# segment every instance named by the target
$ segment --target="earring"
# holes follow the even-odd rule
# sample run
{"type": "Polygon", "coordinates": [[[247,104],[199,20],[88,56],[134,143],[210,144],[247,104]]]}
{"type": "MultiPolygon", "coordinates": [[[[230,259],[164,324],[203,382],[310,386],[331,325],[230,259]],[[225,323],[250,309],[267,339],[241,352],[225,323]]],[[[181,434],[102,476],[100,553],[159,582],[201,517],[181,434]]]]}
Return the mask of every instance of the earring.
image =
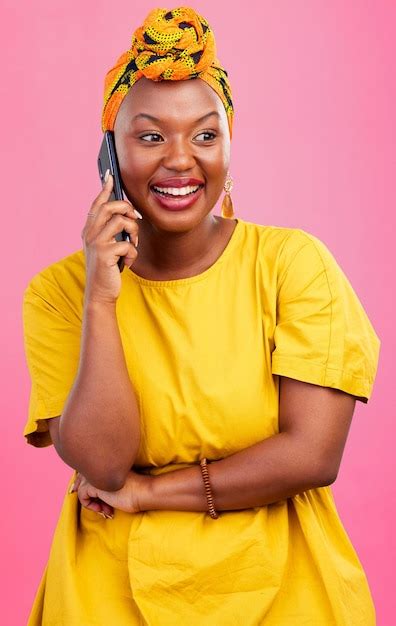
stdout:
{"type": "Polygon", "coordinates": [[[228,172],[227,177],[224,186],[225,195],[222,202],[221,213],[222,217],[227,218],[233,218],[234,214],[233,205],[230,193],[232,189],[233,185],[233,179],[228,172]]]}

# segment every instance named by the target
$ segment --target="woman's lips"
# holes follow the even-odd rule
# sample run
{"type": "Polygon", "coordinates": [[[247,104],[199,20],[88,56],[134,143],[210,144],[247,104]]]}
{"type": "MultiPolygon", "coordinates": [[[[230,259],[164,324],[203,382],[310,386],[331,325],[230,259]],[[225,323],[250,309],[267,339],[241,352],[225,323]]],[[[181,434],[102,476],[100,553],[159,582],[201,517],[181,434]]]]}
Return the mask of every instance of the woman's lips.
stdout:
{"type": "Polygon", "coordinates": [[[152,186],[150,189],[155,199],[161,207],[170,210],[175,211],[184,209],[188,208],[199,198],[202,193],[204,186],[203,185],[198,188],[198,190],[190,194],[183,196],[166,196],[156,191],[152,186]]]}

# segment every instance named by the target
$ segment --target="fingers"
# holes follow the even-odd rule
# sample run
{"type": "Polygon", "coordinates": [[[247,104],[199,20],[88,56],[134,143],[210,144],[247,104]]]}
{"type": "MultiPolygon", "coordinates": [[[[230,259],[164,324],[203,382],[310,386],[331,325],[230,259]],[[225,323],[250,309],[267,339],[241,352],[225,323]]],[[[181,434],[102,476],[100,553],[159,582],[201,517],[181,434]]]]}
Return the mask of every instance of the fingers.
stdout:
{"type": "Polygon", "coordinates": [[[86,222],[81,234],[86,265],[87,280],[86,289],[88,297],[114,301],[118,298],[122,283],[121,283],[119,266],[120,258],[124,257],[124,265],[131,268],[137,257],[138,235],[139,228],[136,220],[143,217],[134,208],[131,203],[121,200],[113,200],[115,195],[111,195],[114,183],[113,176],[109,174],[101,191],[95,199],[87,216],[86,222]],[[127,233],[126,241],[122,240],[121,233],[127,233]]]}
{"type": "Polygon", "coordinates": [[[115,200],[110,202],[101,204],[94,212],[91,208],[90,214],[87,219],[87,223],[91,230],[99,230],[116,214],[124,215],[134,220],[140,219],[135,209],[129,202],[121,200],[115,200]]]}
{"type": "Polygon", "coordinates": [[[80,475],[77,471],[75,479],[70,486],[68,492],[70,494],[78,490],[78,488],[81,482],[81,473],[80,475]]]}
{"type": "Polygon", "coordinates": [[[116,207],[124,207],[131,210],[133,216],[141,219],[142,217],[140,213],[136,211],[129,202],[118,200],[114,200],[109,204],[108,204],[113,187],[113,176],[110,174],[101,191],[95,199],[90,210],[91,216],[93,220],[97,219],[99,211],[112,214],[116,207]]]}
{"type": "Polygon", "coordinates": [[[124,230],[130,234],[135,246],[137,246],[137,240],[139,229],[135,219],[118,214],[113,216],[105,225],[95,239],[99,243],[107,242],[118,233],[124,230]]]}
{"type": "Polygon", "coordinates": [[[113,507],[102,501],[100,501],[100,502],[102,509],[103,514],[104,512],[105,517],[110,518],[112,519],[114,516],[114,511],[113,507]]]}
{"type": "Polygon", "coordinates": [[[91,212],[95,213],[97,208],[102,204],[108,201],[112,192],[114,183],[113,177],[107,169],[105,176],[105,181],[103,185],[102,189],[95,199],[93,203],[91,208],[91,212]],[[106,176],[108,177],[106,181],[106,176]]]}
{"type": "Polygon", "coordinates": [[[86,496],[83,492],[80,496],[80,492],[79,490],[78,495],[80,502],[83,507],[94,511],[98,513],[107,519],[113,519],[114,515],[114,511],[112,507],[105,503],[99,498],[93,498],[86,496]]]}
{"type": "Polygon", "coordinates": [[[102,501],[97,495],[97,489],[90,484],[78,471],[76,478],[70,487],[69,494],[77,492],[78,498],[83,507],[96,512],[107,519],[112,519],[114,516],[114,508],[110,505],[102,501]]]}
{"type": "MultiPolygon", "coordinates": [[[[129,219],[129,223],[135,222],[142,217],[138,211],[129,202],[121,200],[114,200],[109,203],[109,198],[112,190],[113,182],[113,178],[110,174],[102,190],[92,204],[90,211],[83,229],[81,233],[81,237],[88,244],[97,237],[108,223],[113,221],[118,215],[122,218],[123,216],[129,219]]],[[[120,220],[118,220],[115,224],[120,224],[120,220]]],[[[121,228],[116,232],[121,232],[121,228]]]]}
{"type": "Polygon", "coordinates": [[[113,260],[111,264],[116,264],[120,256],[124,257],[124,262],[126,266],[130,267],[134,262],[138,255],[137,248],[137,243],[138,237],[136,234],[135,243],[131,243],[126,241],[120,242],[113,242],[109,244],[103,244],[108,245],[112,246],[113,260]]]}

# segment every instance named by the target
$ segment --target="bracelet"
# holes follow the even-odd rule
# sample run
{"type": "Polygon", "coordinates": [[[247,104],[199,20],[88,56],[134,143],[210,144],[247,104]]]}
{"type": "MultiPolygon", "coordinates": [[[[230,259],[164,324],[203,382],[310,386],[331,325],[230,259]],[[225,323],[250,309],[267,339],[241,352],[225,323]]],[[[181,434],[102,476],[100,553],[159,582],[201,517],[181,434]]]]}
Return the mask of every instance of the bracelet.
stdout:
{"type": "Polygon", "coordinates": [[[219,516],[216,511],[214,507],[214,503],[211,488],[207,466],[207,458],[201,458],[200,465],[202,473],[205,489],[208,506],[208,511],[210,515],[213,519],[217,519],[219,516]]]}

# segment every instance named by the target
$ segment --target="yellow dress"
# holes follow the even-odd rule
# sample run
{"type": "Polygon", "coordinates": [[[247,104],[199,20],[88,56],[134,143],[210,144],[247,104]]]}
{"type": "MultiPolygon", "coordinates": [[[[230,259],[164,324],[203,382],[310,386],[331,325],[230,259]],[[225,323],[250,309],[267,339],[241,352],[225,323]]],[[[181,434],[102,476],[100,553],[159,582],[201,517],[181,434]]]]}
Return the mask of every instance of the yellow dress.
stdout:
{"type": "MultiPolygon", "coordinates": [[[[335,258],[321,240],[302,229],[258,224],[238,218],[230,240],[215,263],[196,277],[160,281],[144,279],[126,267],[122,275],[122,290],[117,302],[117,315],[128,369],[139,403],[143,435],[135,467],[154,473],[190,466],[204,456],[211,460],[221,459],[278,433],[279,375],[346,391],[366,403],[371,394],[378,363],[380,342],[357,296],[335,258]]],[[[72,469],[48,559],[31,611],[28,626],[173,626],[177,624],[196,626],[374,626],[375,610],[364,570],[339,517],[330,487],[315,488],[266,506],[222,512],[216,521],[204,512],[155,510],[133,514],[116,510],[113,521],[81,507],[77,495],[66,493],[75,475],[72,469]]],[[[44,419],[60,415],[78,369],[85,276],[84,253],[80,250],[36,273],[25,290],[23,310],[25,347],[32,383],[28,420],[23,433],[29,443],[40,448],[52,444],[44,419]]]]}

